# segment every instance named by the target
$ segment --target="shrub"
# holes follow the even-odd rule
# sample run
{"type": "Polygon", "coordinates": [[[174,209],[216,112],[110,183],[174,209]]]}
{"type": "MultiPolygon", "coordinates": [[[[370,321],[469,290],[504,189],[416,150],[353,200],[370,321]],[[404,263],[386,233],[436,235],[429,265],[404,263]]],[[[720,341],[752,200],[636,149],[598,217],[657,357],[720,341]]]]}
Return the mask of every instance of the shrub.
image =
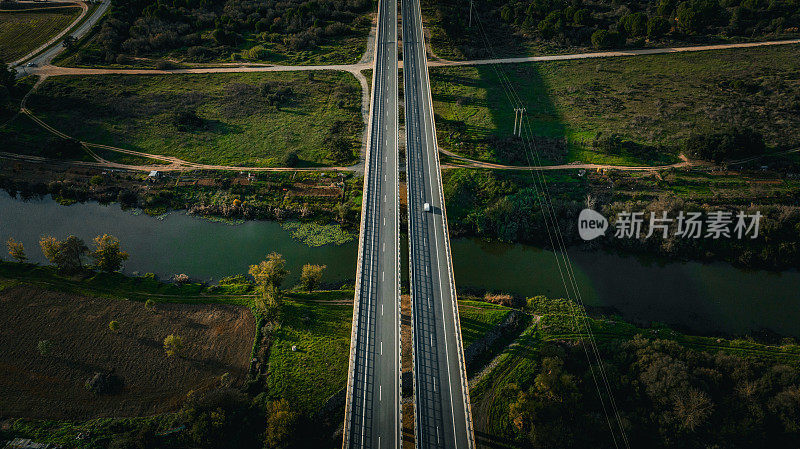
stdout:
{"type": "Polygon", "coordinates": [[[37,347],[38,351],[42,356],[46,356],[51,354],[52,352],[53,346],[51,341],[49,340],[42,340],[38,342],[37,347]]]}
{"type": "Polygon", "coordinates": [[[6,243],[8,250],[10,256],[19,263],[24,263],[27,259],[25,252],[23,244],[20,242],[16,242],[13,238],[9,238],[6,243]]]}
{"type": "Polygon", "coordinates": [[[313,291],[319,284],[326,266],[324,265],[317,265],[307,264],[303,266],[301,276],[301,284],[303,288],[309,292],[313,291]]]}
{"type": "Polygon", "coordinates": [[[183,132],[194,130],[203,127],[203,120],[193,111],[185,110],[181,110],[173,113],[172,121],[177,130],[183,132]]]}
{"type": "Polygon", "coordinates": [[[621,39],[619,33],[615,32],[611,32],[606,30],[596,30],[591,36],[591,42],[593,47],[597,49],[609,49],[618,45],[621,39]]]}
{"type": "Polygon", "coordinates": [[[283,162],[283,166],[288,167],[296,167],[299,163],[299,158],[296,152],[292,151],[290,152],[284,156],[283,162]]]}
{"type": "Polygon", "coordinates": [[[168,357],[181,356],[184,349],[184,342],[181,336],[173,334],[171,334],[164,338],[163,346],[166,353],[168,357]]]}
{"type": "Polygon", "coordinates": [[[669,32],[671,28],[670,22],[666,19],[662,17],[653,17],[648,21],[647,30],[647,36],[651,38],[657,38],[662,36],[669,32]]]}
{"type": "Polygon", "coordinates": [[[628,36],[635,37],[641,37],[646,35],[648,30],[648,16],[642,12],[637,12],[624,16],[620,21],[620,28],[626,32],[628,36]]]}
{"type": "Polygon", "coordinates": [[[721,132],[713,133],[694,133],[685,141],[684,149],[687,154],[702,159],[717,162],[725,160],[761,154],[766,150],[763,135],[750,129],[738,127],[733,127],[721,132]]]}

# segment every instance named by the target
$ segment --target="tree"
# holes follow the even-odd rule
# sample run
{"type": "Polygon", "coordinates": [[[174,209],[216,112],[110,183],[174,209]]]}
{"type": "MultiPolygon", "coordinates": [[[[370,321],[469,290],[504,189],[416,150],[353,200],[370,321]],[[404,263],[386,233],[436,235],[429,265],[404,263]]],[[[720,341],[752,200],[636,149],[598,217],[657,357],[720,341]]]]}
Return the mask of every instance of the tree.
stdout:
{"type": "Polygon", "coordinates": [[[10,93],[14,87],[16,83],[16,71],[6,64],[4,61],[0,60],[0,85],[6,88],[10,93]]]}
{"type": "Polygon", "coordinates": [[[620,42],[621,38],[619,33],[614,32],[610,32],[606,30],[596,30],[591,36],[591,41],[594,48],[599,49],[607,49],[611,48],[615,46],[620,42]]]}
{"type": "Polygon", "coordinates": [[[168,357],[176,356],[180,357],[184,349],[184,344],[181,336],[173,334],[171,334],[164,338],[163,346],[168,357]]]}
{"type": "Polygon", "coordinates": [[[349,212],[349,208],[347,204],[343,203],[338,203],[336,206],[337,217],[338,217],[339,222],[343,224],[346,220],[349,212]]]}
{"type": "Polygon", "coordinates": [[[628,36],[635,37],[641,37],[647,35],[648,23],[648,16],[642,12],[638,12],[624,16],[620,21],[620,25],[622,29],[624,29],[628,36]]]}
{"type": "Polygon", "coordinates": [[[113,320],[109,322],[109,328],[111,331],[116,332],[119,330],[119,325],[118,321],[114,320],[113,320]]]}
{"type": "Polygon", "coordinates": [[[258,440],[263,432],[263,419],[258,410],[245,394],[232,389],[218,389],[203,394],[191,393],[182,413],[186,423],[185,433],[190,442],[190,447],[194,447],[214,449],[235,449],[256,447],[258,440]]]}
{"type": "Polygon", "coordinates": [[[52,353],[52,342],[49,340],[42,340],[38,342],[37,347],[38,351],[42,356],[46,356],[52,353]]]}
{"type": "Polygon", "coordinates": [[[326,265],[317,265],[307,264],[302,267],[301,282],[301,286],[309,292],[313,291],[320,283],[323,273],[326,268],[326,265]]]}
{"type": "Polygon", "coordinates": [[[662,17],[653,17],[648,21],[647,30],[647,36],[650,38],[657,38],[662,36],[669,32],[671,28],[670,22],[666,19],[662,17]]]}
{"type": "Polygon", "coordinates": [[[281,292],[275,287],[273,285],[258,289],[260,294],[255,297],[255,307],[263,316],[263,317],[269,321],[277,321],[280,314],[280,306],[281,292]]]}
{"type": "Polygon", "coordinates": [[[284,167],[296,167],[300,161],[298,156],[296,152],[295,151],[291,151],[285,155],[283,162],[284,167]]]}
{"type": "Polygon", "coordinates": [[[258,287],[263,290],[269,287],[279,289],[282,283],[289,272],[286,268],[286,262],[283,256],[275,252],[268,254],[265,260],[256,265],[251,265],[249,269],[249,273],[254,279],[258,287]]]}
{"type": "Polygon", "coordinates": [[[98,236],[94,239],[95,249],[90,255],[95,261],[95,265],[99,270],[110,273],[117,271],[121,268],[123,262],[129,258],[129,253],[120,250],[120,242],[116,237],[106,234],[98,236]]]}
{"type": "Polygon", "coordinates": [[[60,243],[55,237],[51,236],[45,236],[40,239],[39,243],[43,254],[47,260],[54,264],[56,263],[58,248],[60,243]]]}
{"type": "Polygon", "coordinates": [[[689,0],[679,4],[676,11],[677,22],[680,29],[687,33],[699,33],[704,31],[710,26],[717,25],[723,17],[723,11],[717,0],[689,0]]]}
{"type": "Polygon", "coordinates": [[[23,244],[20,242],[16,242],[13,238],[9,238],[6,242],[10,256],[14,259],[19,263],[24,263],[27,259],[23,244]]]}
{"type": "Polygon", "coordinates": [[[78,39],[72,35],[68,35],[63,39],[62,44],[63,47],[68,49],[71,48],[77,43],[78,39]]]}
{"type": "Polygon", "coordinates": [[[291,409],[288,401],[284,398],[271,402],[267,405],[266,428],[264,434],[264,449],[282,449],[292,447],[292,441],[295,434],[295,428],[297,424],[297,414],[291,409]]]}
{"type": "Polygon", "coordinates": [[[328,140],[328,147],[331,159],[336,163],[345,163],[349,161],[353,158],[353,153],[351,143],[345,138],[339,135],[335,135],[328,140]]]}
{"type": "Polygon", "coordinates": [[[42,251],[45,256],[51,263],[55,264],[60,272],[68,274],[76,273],[82,269],[82,257],[87,253],[88,248],[82,240],[71,234],[65,241],[59,241],[51,236],[45,236],[40,240],[40,244],[42,251]]]}

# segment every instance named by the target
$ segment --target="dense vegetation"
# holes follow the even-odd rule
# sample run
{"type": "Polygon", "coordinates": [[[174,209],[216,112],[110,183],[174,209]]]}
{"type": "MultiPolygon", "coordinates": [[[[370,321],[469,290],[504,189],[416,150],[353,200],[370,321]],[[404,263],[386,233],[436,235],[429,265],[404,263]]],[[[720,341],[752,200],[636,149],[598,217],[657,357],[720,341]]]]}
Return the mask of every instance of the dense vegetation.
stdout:
{"type": "MultiPolygon", "coordinates": [[[[588,173],[583,177],[572,174],[547,174],[545,179],[557,222],[566,244],[592,248],[601,247],[626,251],[658,254],[679,259],[726,260],[746,267],[798,268],[800,259],[800,208],[796,206],[800,197],[800,187],[797,182],[783,181],[761,183],[757,178],[752,184],[737,174],[714,176],[685,173],[675,170],[656,176],[618,173],[602,174],[588,173]],[[680,211],[710,212],[716,210],[759,212],[763,215],[758,239],[695,239],[676,237],[674,221],[667,238],[656,235],[649,238],[615,238],[613,231],[589,243],[583,242],[577,232],[577,216],[586,205],[587,196],[599,211],[613,223],[619,212],[643,212],[647,218],[651,211],[659,215],[665,210],[673,218],[680,211]]],[[[525,242],[551,247],[542,212],[543,196],[532,175],[458,169],[445,172],[444,185],[450,229],[456,235],[471,235],[511,242],[525,242]]]]}
{"type": "MultiPolygon", "coordinates": [[[[684,448],[733,447],[795,447],[800,440],[797,420],[800,413],[800,368],[797,363],[796,344],[773,347],[742,343],[742,350],[735,341],[684,336],[667,329],[641,329],[611,320],[590,319],[596,335],[605,373],[630,447],[684,448]]],[[[486,413],[488,425],[481,430],[494,437],[510,439],[521,447],[544,448],[614,447],[606,417],[616,427],[616,419],[597,367],[590,371],[585,350],[575,334],[575,314],[584,313],[573,302],[536,297],[529,300],[527,311],[541,317],[538,325],[528,330],[500,359],[498,366],[474,389],[472,407],[486,413]],[[598,376],[606,407],[606,416],[599,400],[592,374],[598,376]]]]}
{"type": "Polygon", "coordinates": [[[771,38],[789,35],[797,35],[800,24],[800,4],[795,0],[767,1],[737,0],[661,0],[652,2],[632,0],[620,1],[598,0],[538,0],[531,2],[512,0],[474,3],[481,23],[473,17],[474,27],[469,29],[468,6],[462,1],[449,0],[425,3],[433,30],[432,39],[434,50],[442,56],[457,58],[485,57],[490,54],[489,45],[496,54],[523,54],[543,49],[559,51],[564,49],[592,47],[598,49],[651,46],[669,44],[771,38]]]}
{"type": "Polygon", "coordinates": [[[122,0],[113,3],[109,15],[89,45],[79,53],[75,62],[82,64],[110,63],[129,64],[136,62],[133,57],[158,58],[166,56],[196,62],[238,59],[251,60],[306,62],[355,62],[364,51],[367,33],[371,22],[368,14],[373,8],[370,0],[268,0],[264,1],[232,0],[213,2],[202,0],[189,0],[177,2],[160,0],[122,0]]]}
{"type": "MultiPolygon", "coordinates": [[[[87,176],[68,176],[68,180],[59,178],[64,172],[48,173],[52,178],[23,179],[10,173],[0,172],[0,186],[14,196],[19,195],[22,199],[50,195],[63,204],[87,201],[98,201],[102,204],[117,202],[124,208],[140,208],[150,215],[159,215],[171,210],[187,210],[192,214],[230,219],[303,219],[326,223],[334,221],[347,226],[356,224],[361,201],[361,178],[350,175],[341,176],[324,173],[260,173],[246,180],[232,172],[202,173],[182,176],[180,181],[166,176],[159,182],[146,182],[144,174],[117,173],[105,176],[92,172],[87,176]]],[[[309,230],[303,227],[291,230],[307,244],[318,240],[342,240],[342,235],[327,235],[321,227],[315,228],[316,238],[308,235],[309,230]]]]}

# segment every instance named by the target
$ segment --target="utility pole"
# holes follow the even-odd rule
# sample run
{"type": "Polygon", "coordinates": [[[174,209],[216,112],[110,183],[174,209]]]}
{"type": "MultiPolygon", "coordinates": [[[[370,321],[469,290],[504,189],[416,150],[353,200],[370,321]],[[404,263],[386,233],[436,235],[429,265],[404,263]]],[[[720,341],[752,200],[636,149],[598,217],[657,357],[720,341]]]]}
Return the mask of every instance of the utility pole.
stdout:
{"type": "Polygon", "coordinates": [[[526,108],[515,108],[514,137],[521,137],[522,131],[522,123],[523,115],[526,111],[526,108]]]}
{"type": "Polygon", "coordinates": [[[472,27],[473,1],[474,0],[470,0],[469,19],[469,28],[471,28],[472,27]]]}

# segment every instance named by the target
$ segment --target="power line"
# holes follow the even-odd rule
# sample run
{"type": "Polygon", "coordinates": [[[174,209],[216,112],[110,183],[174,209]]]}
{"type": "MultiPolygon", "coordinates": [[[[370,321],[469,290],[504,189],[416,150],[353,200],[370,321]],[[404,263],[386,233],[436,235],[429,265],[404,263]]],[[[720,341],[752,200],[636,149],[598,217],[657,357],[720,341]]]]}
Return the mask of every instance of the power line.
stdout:
{"type": "MultiPolygon", "coordinates": [[[[591,327],[591,323],[586,315],[581,293],[578,287],[563,237],[558,224],[545,177],[538,170],[531,170],[531,175],[545,222],[548,237],[553,247],[558,270],[568,299],[574,298],[579,307],[578,313],[574,318],[576,324],[585,327],[591,349],[591,355],[583,338],[579,338],[584,349],[595,386],[615,446],[618,447],[616,433],[619,432],[624,446],[630,448],[629,443],[615,399],[603,365],[602,357],[597,346],[591,327]],[[602,382],[614,414],[617,426],[613,426],[609,417],[597,377],[592,366],[593,359],[596,361],[602,382]]],[[[500,81],[505,94],[515,111],[515,120],[514,133],[523,139],[523,146],[528,164],[532,166],[531,155],[533,155],[537,165],[541,165],[535,138],[532,132],[530,123],[525,119],[523,103],[507,74],[496,64],[491,64],[500,81]]],[[[475,10],[475,15],[484,44],[492,57],[496,57],[479,15],[475,10]]]]}

